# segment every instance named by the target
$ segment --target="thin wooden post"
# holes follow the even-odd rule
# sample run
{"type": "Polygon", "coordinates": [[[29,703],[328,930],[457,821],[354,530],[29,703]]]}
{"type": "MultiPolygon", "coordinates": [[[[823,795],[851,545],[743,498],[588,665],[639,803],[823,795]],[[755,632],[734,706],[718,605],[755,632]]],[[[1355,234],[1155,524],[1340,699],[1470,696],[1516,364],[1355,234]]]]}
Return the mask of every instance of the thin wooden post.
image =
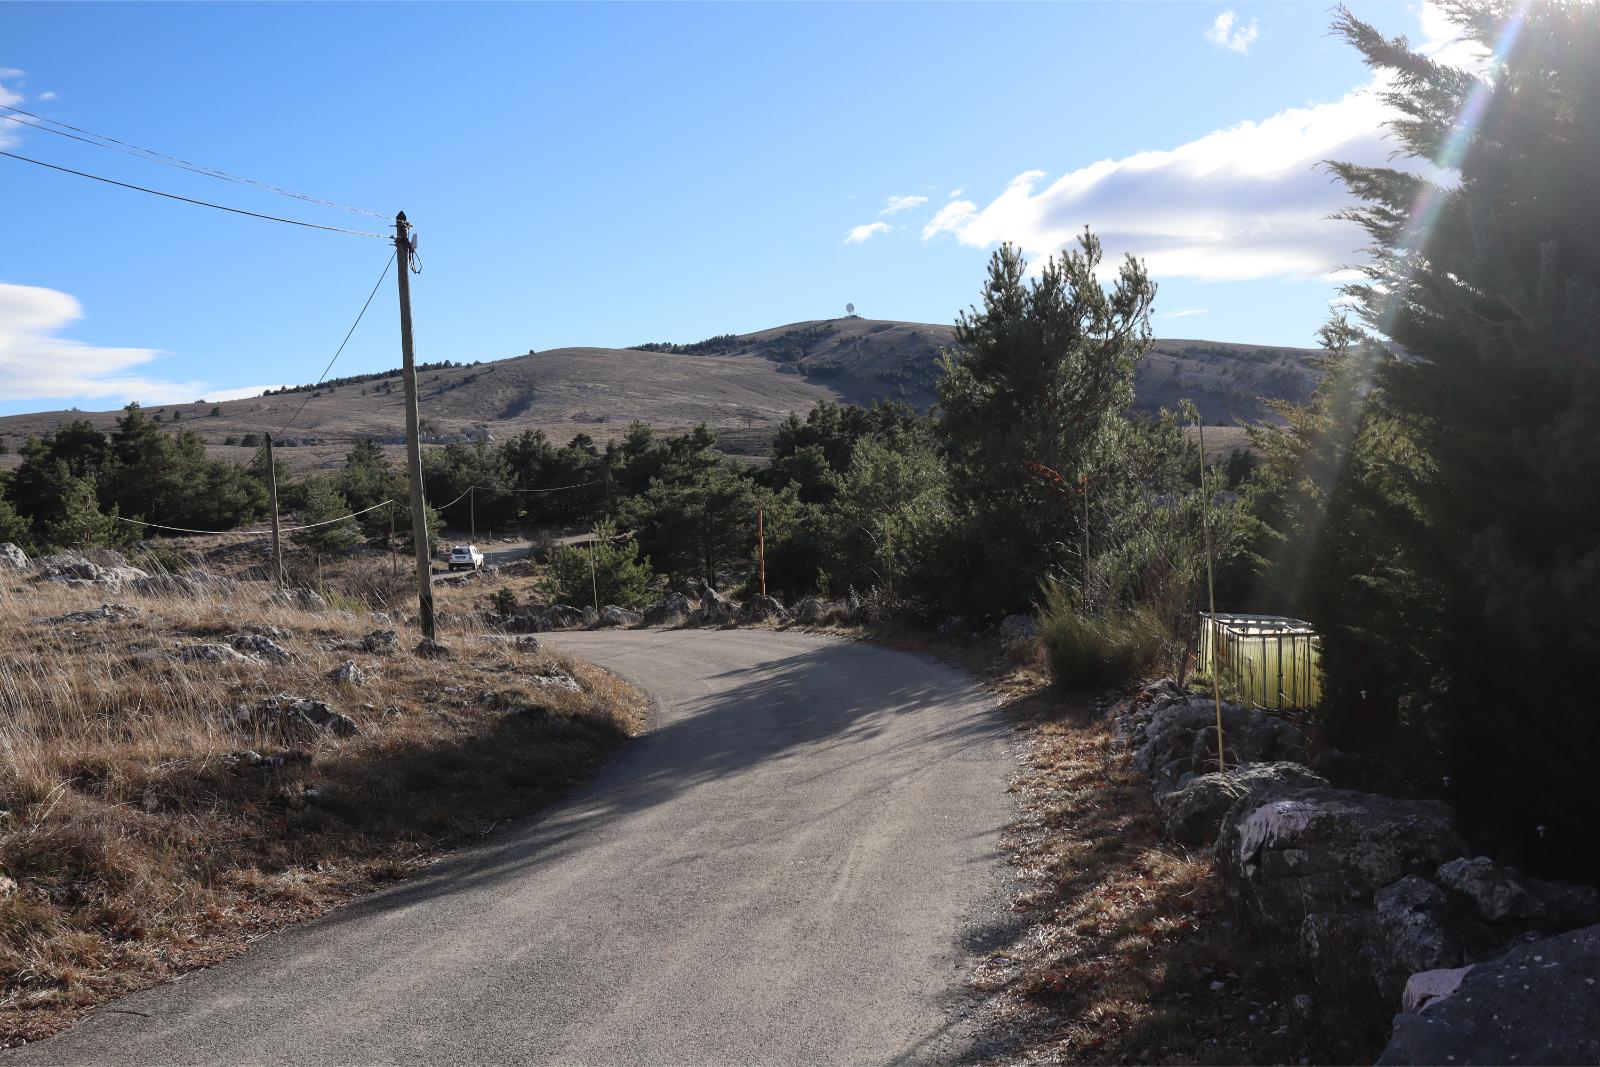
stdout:
{"type": "Polygon", "coordinates": [[[436,630],[425,500],[422,476],[418,403],[409,284],[411,245],[407,220],[403,211],[396,215],[395,232],[407,432],[407,454],[421,629],[427,639],[435,638],[436,630]]]}
{"type": "Polygon", "coordinates": [[[767,596],[767,589],[764,544],[764,509],[758,506],[758,548],[760,589],[762,598],[767,596]]]}
{"type": "Polygon", "coordinates": [[[594,609],[598,617],[600,609],[597,587],[595,549],[596,533],[592,529],[589,550],[591,569],[591,582],[594,609]]]}
{"type": "MultiPolygon", "coordinates": [[[[1215,602],[1212,546],[1209,521],[1210,503],[1205,481],[1205,461],[1203,423],[1196,409],[1196,422],[1198,434],[1199,458],[1199,478],[1206,559],[1208,598],[1210,613],[1209,625],[1216,626],[1216,607],[1215,602]]],[[[1216,719],[1216,733],[1218,749],[1218,771],[1226,770],[1224,729],[1220,693],[1220,674],[1214,667],[1212,671],[1216,719]]]]}
{"type": "Polygon", "coordinates": [[[475,543],[476,539],[475,524],[475,486],[469,486],[468,496],[469,502],[469,543],[475,543]]]}
{"type": "Polygon", "coordinates": [[[395,538],[395,508],[394,503],[391,499],[388,508],[389,525],[388,544],[390,551],[393,576],[398,576],[399,570],[397,546],[395,538]]]}
{"type": "Polygon", "coordinates": [[[284,576],[280,530],[279,510],[272,436],[267,432],[265,439],[267,477],[272,533],[272,551],[274,580],[280,587],[284,585],[284,576]]]}

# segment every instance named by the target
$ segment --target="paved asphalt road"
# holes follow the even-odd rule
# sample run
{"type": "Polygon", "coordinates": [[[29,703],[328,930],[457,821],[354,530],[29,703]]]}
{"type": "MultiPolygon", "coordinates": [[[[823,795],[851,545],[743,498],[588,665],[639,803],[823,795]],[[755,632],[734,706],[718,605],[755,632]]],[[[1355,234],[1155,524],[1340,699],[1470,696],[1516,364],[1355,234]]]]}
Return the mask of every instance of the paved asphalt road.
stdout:
{"type": "Polygon", "coordinates": [[[59,1038],[0,1056],[9,1062],[188,1063],[554,1062],[563,1064],[836,1063],[934,1062],[967,1059],[980,1010],[960,986],[968,948],[1002,920],[1006,873],[997,838],[1009,816],[1007,735],[989,698],[964,675],[925,657],[814,635],[750,631],[653,631],[552,634],[552,644],[616,670],[656,701],[654,727],[589,784],[547,812],[413,879],[260,943],[243,958],[110,1005],[59,1038]]]}

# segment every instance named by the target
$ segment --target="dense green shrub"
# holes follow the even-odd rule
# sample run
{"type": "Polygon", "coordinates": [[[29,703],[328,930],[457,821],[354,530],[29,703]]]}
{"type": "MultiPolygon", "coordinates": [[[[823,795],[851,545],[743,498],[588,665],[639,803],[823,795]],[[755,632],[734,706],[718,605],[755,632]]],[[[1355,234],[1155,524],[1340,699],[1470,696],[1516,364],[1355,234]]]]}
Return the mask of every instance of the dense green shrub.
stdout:
{"type": "Polygon", "coordinates": [[[591,546],[563,546],[552,554],[548,566],[558,601],[566,604],[635,607],[645,602],[650,596],[653,577],[649,559],[639,559],[639,545],[631,537],[617,537],[615,526],[608,522],[597,523],[594,531],[595,541],[591,546]]]}

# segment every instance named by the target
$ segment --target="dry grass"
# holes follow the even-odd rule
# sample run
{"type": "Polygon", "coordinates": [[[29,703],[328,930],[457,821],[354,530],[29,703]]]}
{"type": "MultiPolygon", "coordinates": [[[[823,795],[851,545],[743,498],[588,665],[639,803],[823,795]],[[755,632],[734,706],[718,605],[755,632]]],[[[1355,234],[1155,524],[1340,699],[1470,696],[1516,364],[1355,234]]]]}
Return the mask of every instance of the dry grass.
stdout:
{"type": "Polygon", "coordinates": [[[428,861],[443,847],[476,839],[504,819],[530,813],[588,775],[623,739],[643,728],[646,708],[637,693],[600,669],[546,654],[524,653],[512,642],[474,629],[460,590],[447,592],[441,637],[456,655],[445,661],[413,656],[414,630],[361,612],[307,612],[271,601],[269,587],[247,583],[228,596],[166,598],[114,597],[136,613],[124,620],[53,624],[39,619],[99,606],[96,592],[10,580],[0,593],[0,810],[0,873],[16,883],[0,882],[0,1044],[44,1037],[96,1002],[226,958],[266,931],[309,917],[428,861]],[[358,724],[355,737],[285,735],[259,724],[244,729],[228,720],[227,709],[281,692],[327,701],[358,724]],[[182,646],[267,626],[286,631],[278,640],[294,657],[286,663],[191,663],[173,655],[182,646]],[[401,631],[399,651],[375,655],[354,648],[362,634],[380,627],[401,631]],[[566,669],[583,685],[581,694],[538,684],[531,677],[552,666],[566,669]],[[361,685],[338,685],[327,675],[348,658],[368,672],[361,685]],[[276,766],[245,767],[229,756],[245,749],[284,759],[276,766]]]}
{"type": "Polygon", "coordinates": [[[1375,1049],[1351,1046],[1350,1035],[1322,1020],[1315,1000],[1295,1005],[1295,995],[1311,990],[1311,978],[1287,950],[1253,941],[1229,916],[1211,858],[1165,842],[1146,788],[1113,738],[1108,720],[1094,716],[1085,701],[1066,701],[1043,689],[1036,661],[1009,673],[1001,684],[1010,718],[1024,735],[1021,772],[1013,784],[1021,809],[1005,840],[1019,879],[1013,909],[1020,920],[1008,944],[985,955],[970,980],[975,989],[996,995],[1003,1027],[1000,1060],[1025,1063],[1311,1063],[1368,1062],[1375,1049]]]}

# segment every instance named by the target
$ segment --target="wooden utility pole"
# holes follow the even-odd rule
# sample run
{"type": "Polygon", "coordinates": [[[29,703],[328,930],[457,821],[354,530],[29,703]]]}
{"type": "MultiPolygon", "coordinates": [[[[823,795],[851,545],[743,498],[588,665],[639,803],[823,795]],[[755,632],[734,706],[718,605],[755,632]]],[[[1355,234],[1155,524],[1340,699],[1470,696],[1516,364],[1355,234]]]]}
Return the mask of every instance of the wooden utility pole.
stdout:
{"type": "Polygon", "coordinates": [[[422,475],[417,387],[413,343],[409,283],[411,246],[410,229],[402,210],[396,215],[395,236],[407,433],[407,456],[421,628],[425,638],[432,639],[437,635],[431,581],[431,566],[422,475]]]}
{"type": "Polygon", "coordinates": [[[589,546],[589,551],[591,567],[591,581],[594,610],[598,616],[600,609],[597,587],[595,548],[596,534],[592,531],[589,546]]]}
{"type": "Polygon", "coordinates": [[[764,510],[758,506],[758,550],[761,597],[767,597],[767,592],[764,545],[764,510]]]}
{"type": "Polygon", "coordinates": [[[264,435],[265,443],[268,491],[271,516],[273,569],[275,582],[281,587],[284,583],[278,499],[272,436],[268,433],[264,435]]]}
{"type": "Polygon", "coordinates": [[[469,542],[475,543],[476,539],[475,526],[475,486],[469,486],[468,496],[469,502],[469,517],[470,529],[469,542]]]}

